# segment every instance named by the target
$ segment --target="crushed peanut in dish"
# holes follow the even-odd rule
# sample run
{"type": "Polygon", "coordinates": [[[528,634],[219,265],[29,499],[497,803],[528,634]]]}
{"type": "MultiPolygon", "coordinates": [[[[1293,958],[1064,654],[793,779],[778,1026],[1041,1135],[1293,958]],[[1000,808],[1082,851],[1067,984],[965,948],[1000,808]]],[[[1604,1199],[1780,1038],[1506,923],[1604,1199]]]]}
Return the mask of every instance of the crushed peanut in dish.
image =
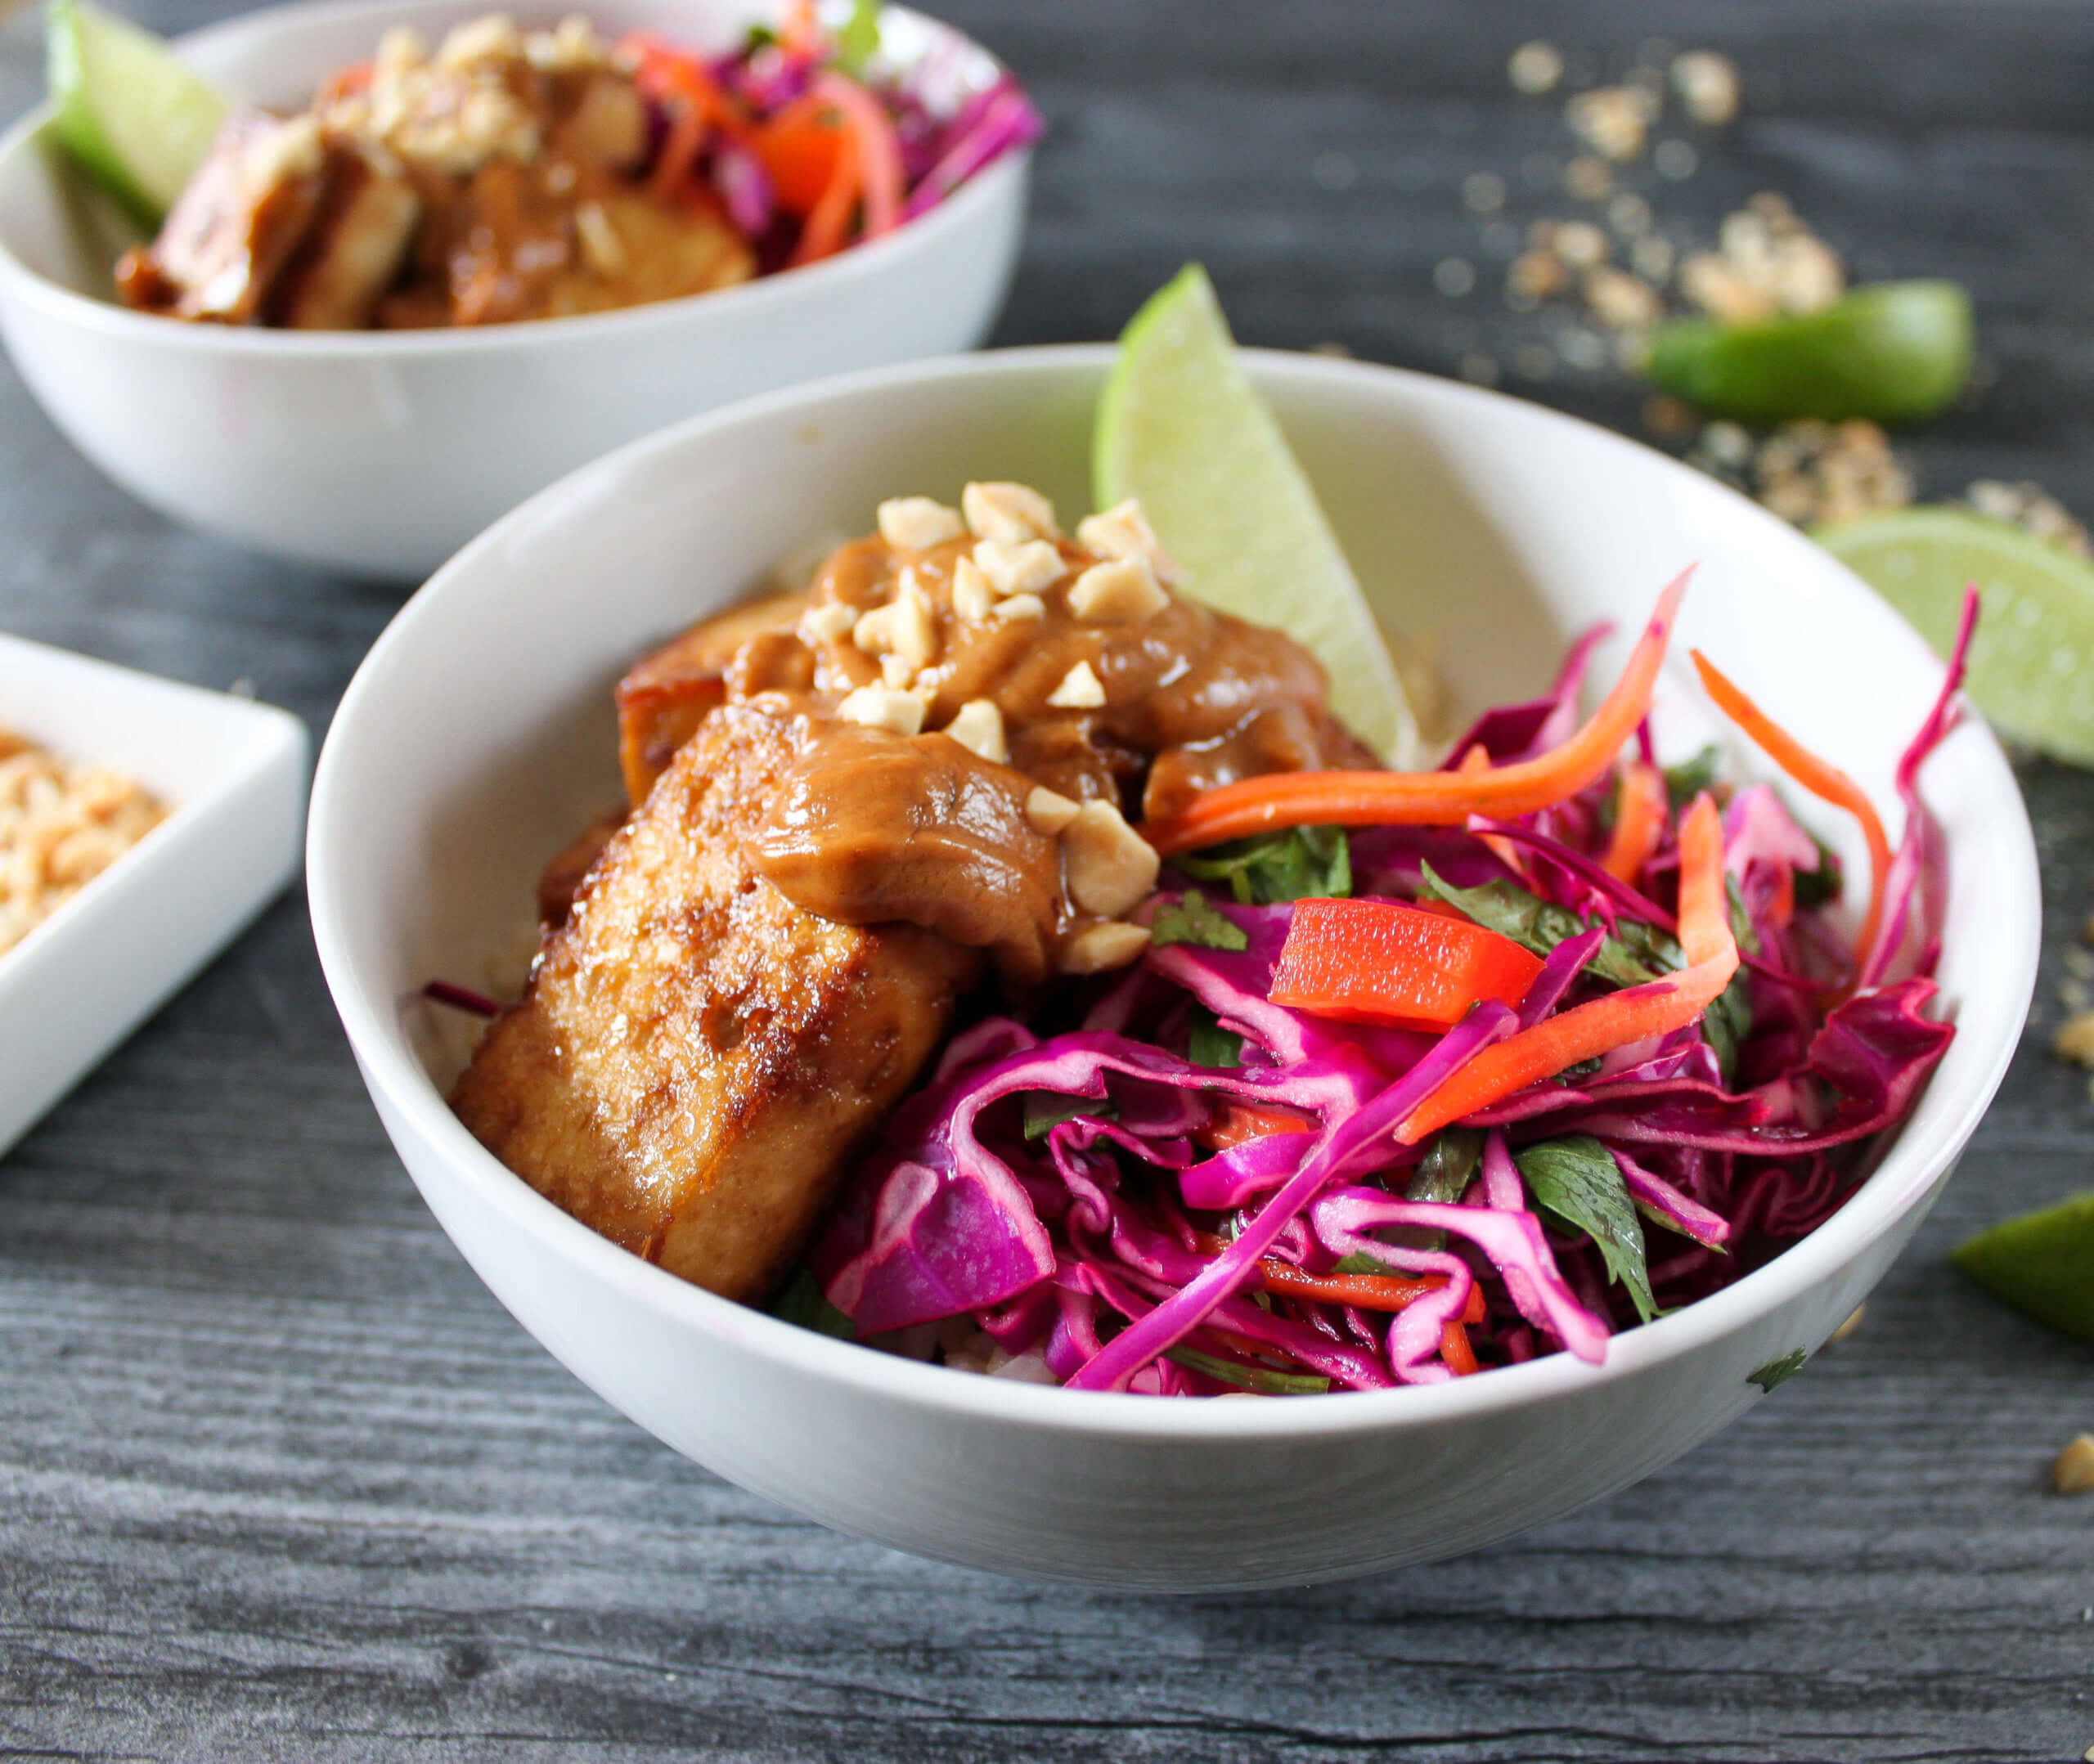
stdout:
{"type": "Polygon", "coordinates": [[[27,740],[0,729],[0,953],[10,949],[140,841],[165,817],[163,806],[135,782],[106,768],[73,765],[27,740]]]}

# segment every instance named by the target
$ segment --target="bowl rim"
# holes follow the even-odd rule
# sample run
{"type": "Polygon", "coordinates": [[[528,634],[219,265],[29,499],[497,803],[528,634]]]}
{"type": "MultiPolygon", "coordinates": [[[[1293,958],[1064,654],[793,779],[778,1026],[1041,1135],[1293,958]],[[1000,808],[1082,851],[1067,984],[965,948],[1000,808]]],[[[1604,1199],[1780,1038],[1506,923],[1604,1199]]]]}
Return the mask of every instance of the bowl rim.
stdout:
{"type": "MultiPolygon", "coordinates": [[[[695,312],[757,313],[762,306],[829,291],[847,298],[854,288],[1009,201],[1023,202],[1034,147],[1029,145],[998,157],[930,210],[879,238],[865,240],[815,263],[789,267],[730,286],[607,312],[520,321],[504,325],[405,330],[310,331],[186,322],[135,310],[74,290],[29,267],[0,228],[0,290],[82,329],[146,344],[237,357],[348,359],[382,362],[428,356],[525,350],[537,339],[595,339],[689,323],[695,312]]],[[[170,39],[177,48],[190,49],[291,25],[368,16],[376,24],[405,10],[400,0],[290,0],[216,22],[170,39]]],[[[38,144],[56,115],[47,95],[0,136],[0,182],[17,173],[17,160],[39,156],[38,144]]],[[[1000,72],[1011,72],[1000,58],[957,27],[891,0],[888,7],[962,45],[1000,72]]],[[[56,176],[48,162],[29,175],[56,176]]]]}
{"type": "MultiPolygon", "coordinates": [[[[309,813],[307,872],[312,928],[324,974],[374,1099],[405,1120],[469,1191],[583,1277],[603,1281],[673,1329],[690,1330],[806,1378],[826,1380],[947,1418],[1148,1442],[1279,1439],[1304,1440],[1424,1426],[1571,1398],[1687,1356],[1774,1313],[1863,1254],[1921,1202],[1970,1141],[2018,1048],[2018,1033],[1952,1068],[1958,1079],[1948,1118],[1924,1147],[1900,1129],[1862,1185],[1829,1220],[1773,1260],[1729,1286],[1646,1325],[1615,1334],[1600,1366],[1561,1352],[1469,1379],[1260,1403],[1168,1402],[1121,1392],[1080,1392],[965,1373],[838,1340],[691,1286],[600,1237],[512,1174],[456,1119],[382,1007],[393,1002],[362,982],[339,920],[336,875],[356,851],[335,812],[357,726],[419,626],[450,589],[529,531],[600,500],[599,487],[636,465],[753,421],[815,415],[830,399],[972,377],[1102,371],[1115,357],[1112,344],[1060,344],[986,352],[835,375],[706,413],[624,446],[537,493],[460,550],[398,613],[368,653],[341,699],[318,761],[309,813]]],[[[1791,544],[1818,557],[1858,595],[1871,592],[1851,571],[1759,505],[1642,443],[1546,406],[1415,370],[1274,350],[1244,350],[1251,375],[1304,386],[1370,379],[1397,395],[1572,431],[1601,454],[1629,452],[1679,474],[1701,493],[1732,500],[1791,544]]],[[[1989,970],[2023,1019],[2033,992],[2040,945],[2041,895],[2033,832],[2003,750],[1981,718],[1966,716],[1949,739],[1977,746],[2004,786],[1989,862],[2028,908],[2011,916],[1989,970]]],[[[1943,1083],[1938,1069],[1922,1099],[1943,1083]]]]}

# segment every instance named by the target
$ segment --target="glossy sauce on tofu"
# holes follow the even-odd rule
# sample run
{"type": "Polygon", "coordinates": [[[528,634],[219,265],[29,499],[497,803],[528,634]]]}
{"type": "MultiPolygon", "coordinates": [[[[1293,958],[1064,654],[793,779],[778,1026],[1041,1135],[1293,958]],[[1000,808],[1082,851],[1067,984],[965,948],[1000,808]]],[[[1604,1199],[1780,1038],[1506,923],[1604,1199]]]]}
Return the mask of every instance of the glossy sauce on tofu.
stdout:
{"type": "Polygon", "coordinates": [[[231,117],[151,244],[127,253],[116,268],[117,292],[133,307],[185,320],[318,330],[479,325],[598,312],[701,293],[748,279],[757,267],[752,249],[715,204],[656,191],[645,175],[653,124],[628,61],[579,21],[524,34],[497,15],[456,27],[432,52],[407,29],[388,32],[372,64],[338,74],[304,111],[285,117],[249,110],[231,117]]]}
{"type": "MultiPolygon", "coordinates": [[[[977,521],[1007,536],[984,540],[932,504],[833,553],[804,595],[774,596],[698,626],[637,666],[620,691],[628,785],[637,803],[662,765],[713,704],[748,705],[790,725],[798,756],[771,801],[751,806],[744,850],[751,869],[811,913],[844,923],[910,922],[992,954],[1009,981],[1122,967],[1146,940],[1125,918],[1153,886],[1157,861],[1130,824],[1173,813],[1198,792],[1250,774],[1376,764],[1331,715],[1322,667],[1292,639],[1206,607],[1168,585],[1175,570],[1131,508],[1063,538],[1036,498],[1026,519],[977,521]]],[[[973,486],[991,503],[1019,487],[973,486]]]]}

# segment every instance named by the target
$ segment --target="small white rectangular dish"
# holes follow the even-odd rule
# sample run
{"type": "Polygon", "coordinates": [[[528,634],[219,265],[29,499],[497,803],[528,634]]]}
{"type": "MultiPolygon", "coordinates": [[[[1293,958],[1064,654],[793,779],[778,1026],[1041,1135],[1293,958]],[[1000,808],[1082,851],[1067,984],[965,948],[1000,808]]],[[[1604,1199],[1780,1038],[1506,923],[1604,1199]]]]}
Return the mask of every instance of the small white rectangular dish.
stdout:
{"type": "Polygon", "coordinates": [[[298,869],[309,767],[309,740],[302,721],[282,710],[168,680],[0,634],[0,726],[74,762],[106,766],[137,781],[165,806],[166,819],[0,958],[0,1155],[285,888],[298,869]]]}

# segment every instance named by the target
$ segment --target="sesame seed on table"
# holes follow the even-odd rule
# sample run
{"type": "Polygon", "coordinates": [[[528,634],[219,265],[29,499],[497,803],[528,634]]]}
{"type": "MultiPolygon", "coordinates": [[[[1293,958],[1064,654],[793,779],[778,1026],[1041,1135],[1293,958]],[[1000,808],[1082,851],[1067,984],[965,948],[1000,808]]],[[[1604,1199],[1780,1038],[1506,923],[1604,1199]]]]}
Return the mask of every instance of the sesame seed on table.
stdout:
{"type": "MultiPolygon", "coordinates": [[[[604,1407],[521,1332],[452,1250],[390,1151],[337,1027],[294,891],[0,1163],[0,1756],[312,1760],[507,1758],[1432,1760],[2066,1760],[2094,1745],[2094,1497],[2057,1493],[2059,1455],[2094,1425],[2094,1358],[1993,1306],[1947,1264],[1948,1247],[1978,1227],[2094,1182],[2089,1076],[2051,1054],[2094,892],[2094,779],[2034,761],[2020,769],[2045,869],[2046,957],[2035,1013],[2004,1090],[1943,1197],[1854,1331],[1737,1425],[1644,1483],[1581,1514],[1465,1560],[1341,1586],[1177,1602],[1018,1586],[840,1537],[712,1479],[604,1407]]],[[[1664,287],[1759,192],[1780,194],[1855,281],[1940,274],[1973,291],[1982,357],[1975,393],[1942,421],[1837,471],[1838,495],[2034,484],[2082,520],[2094,510],[2094,124],[2091,0],[1682,0],[1362,2],[1359,0],[937,0],[1013,63],[1049,116],[1026,252],[999,343],[1106,338],[1186,259],[1207,263],[1242,339],[1484,379],[1683,452],[1732,448],[1648,403],[1593,306],[1633,321],[1646,296],[1530,243],[1536,220],[1597,228],[1614,274],[1664,287]],[[1696,63],[1658,121],[1613,98],[1566,121],[1574,90],[1629,90],[1655,38],[1728,56],[1739,75],[1734,121],[1692,121],[1686,103],[1722,110],[1721,72],[1696,63]],[[1518,92],[1507,65],[1529,40],[1560,51],[1561,85],[1518,92]]],[[[58,438],[0,362],[0,628],[213,686],[243,679],[320,731],[398,593],[254,559],[171,527],[105,483],[58,438]]],[[[1760,467],[1791,507],[1825,493],[1835,438],[1801,437],[1760,467]]],[[[0,23],[0,114],[26,108],[41,79],[36,18],[0,23]]],[[[219,16],[213,0],[155,0],[137,15],[169,30],[219,16]]]]}

